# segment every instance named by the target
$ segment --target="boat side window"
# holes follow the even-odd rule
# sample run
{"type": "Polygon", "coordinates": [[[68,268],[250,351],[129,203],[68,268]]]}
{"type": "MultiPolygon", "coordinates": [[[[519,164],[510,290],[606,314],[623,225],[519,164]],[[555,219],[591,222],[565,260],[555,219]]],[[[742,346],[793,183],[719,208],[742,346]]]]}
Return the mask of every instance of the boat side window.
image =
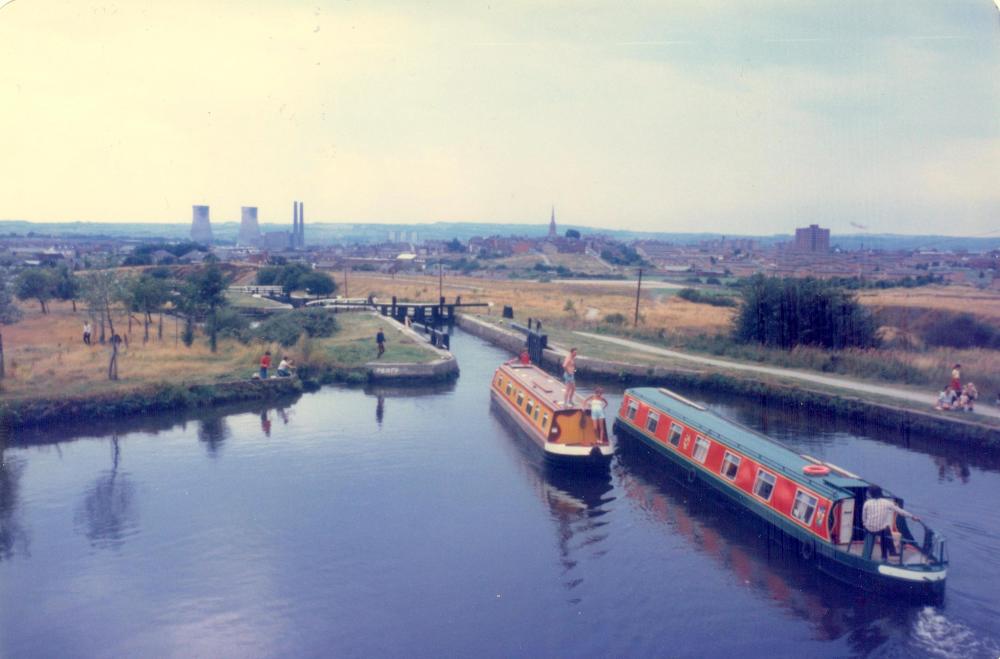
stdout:
{"type": "Polygon", "coordinates": [[[682,427],[677,424],[672,424],[670,429],[669,442],[676,447],[679,446],[680,441],[682,434],[682,427]]]}
{"type": "Polygon", "coordinates": [[[533,409],[534,405],[534,401],[533,401],[529,399],[525,407],[526,412],[528,416],[531,416],[533,409]]]}
{"type": "Polygon", "coordinates": [[[646,424],[646,429],[651,433],[655,433],[659,420],[659,416],[656,412],[650,411],[648,414],[646,424]]]}
{"type": "Polygon", "coordinates": [[[769,501],[773,492],[776,478],[773,474],[759,469],[755,482],[753,490],[755,495],[766,501],[769,501]]]}
{"type": "Polygon", "coordinates": [[[523,405],[524,401],[524,392],[518,390],[516,400],[518,406],[520,407],[523,405]]]}
{"type": "Polygon", "coordinates": [[[509,396],[511,395],[513,388],[512,382],[508,381],[506,388],[506,395],[509,396]]]}
{"type": "Polygon", "coordinates": [[[808,525],[810,524],[818,502],[817,498],[799,489],[796,494],[793,507],[791,512],[792,516],[808,525]]]}
{"type": "Polygon", "coordinates": [[[693,456],[695,460],[701,463],[704,463],[707,457],[710,443],[705,437],[698,436],[695,442],[695,446],[693,456]]]}
{"type": "Polygon", "coordinates": [[[542,416],[541,426],[542,424],[543,429],[547,426],[549,417],[548,413],[544,413],[542,416]]]}
{"type": "Polygon", "coordinates": [[[498,388],[501,388],[503,384],[503,377],[498,375],[496,380],[498,388]]]}
{"type": "Polygon", "coordinates": [[[741,457],[727,451],[725,454],[721,470],[722,475],[729,480],[735,480],[738,472],[741,461],[741,457]]]}
{"type": "Polygon", "coordinates": [[[629,401],[627,412],[627,416],[630,420],[634,420],[636,417],[638,409],[638,402],[634,399],[629,401]]]}
{"type": "Polygon", "coordinates": [[[538,420],[541,407],[540,405],[536,405],[534,412],[534,420],[536,421],[538,420]]]}

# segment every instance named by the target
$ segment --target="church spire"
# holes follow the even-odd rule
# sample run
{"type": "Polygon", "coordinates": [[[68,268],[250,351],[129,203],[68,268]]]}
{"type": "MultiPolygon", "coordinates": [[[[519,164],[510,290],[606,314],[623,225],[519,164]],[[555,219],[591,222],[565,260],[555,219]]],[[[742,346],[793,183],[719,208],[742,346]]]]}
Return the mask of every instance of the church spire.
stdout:
{"type": "Polygon", "coordinates": [[[554,206],[553,205],[551,213],[551,217],[549,227],[548,238],[553,239],[557,237],[557,231],[556,226],[554,206]]]}

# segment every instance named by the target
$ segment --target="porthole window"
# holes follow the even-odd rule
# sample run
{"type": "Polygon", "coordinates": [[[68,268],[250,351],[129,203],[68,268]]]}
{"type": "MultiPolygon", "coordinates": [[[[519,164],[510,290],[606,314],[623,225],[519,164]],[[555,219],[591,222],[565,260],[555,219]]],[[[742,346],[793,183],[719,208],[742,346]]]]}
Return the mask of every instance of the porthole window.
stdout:
{"type": "Polygon", "coordinates": [[[700,436],[697,436],[693,456],[695,460],[701,463],[704,463],[707,457],[708,451],[711,443],[706,439],[700,436]]]}
{"type": "Polygon", "coordinates": [[[738,472],[741,461],[741,457],[727,451],[725,454],[721,469],[722,475],[729,480],[735,480],[738,472]]]}
{"type": "Polygon", "coordinates": [[[672,424],[670,430],[669,441],[674,447],[679,446],[680,441],[682,434],[682,427],[677,424],[672,424]]]}
{"type": "Polygon", "coordinates": [[[799,489],[796,494],[791,513],[793,517],[801,521],[808,526],[811,523],[814,512],[818,503],[818,499],[799,489]]]}
{"type": "Polygon", "coordinates": [[[773,492],[776,480],[776,477],[772,474],[763,470],[759,470],[755,481],[753,490],[755,495],[766,501],[769,501],[773,492]]]}

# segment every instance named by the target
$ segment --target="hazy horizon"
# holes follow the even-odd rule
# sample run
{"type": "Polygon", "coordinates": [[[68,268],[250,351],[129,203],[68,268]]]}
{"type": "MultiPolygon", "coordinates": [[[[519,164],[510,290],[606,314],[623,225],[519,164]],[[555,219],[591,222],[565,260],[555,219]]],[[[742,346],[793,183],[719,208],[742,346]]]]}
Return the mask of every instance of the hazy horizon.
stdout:
{"type": "Polygon", "coordinates": [[[210,204],[214,222],[238,221],[240,206],[258,206],[262,222],[290,222],[292,200],[304,200],[307,223],[406,224],[445,222],[540,225],[555,204],[559,224],[647,232],[773,235],[816,222],[838,234],[1000,236],[1000,16],[992,0],[828,3],[762,0],[751,7],[713,0],[637,1],[627,7],[587,0],[569,5],[548,0],[490,5],[380,1],[336,5],[269,0],[181,2],[127,6],[48,0],[0,2],[0,150],[0,217],[33,222],[190,223],[192,204],[210,204]]]}

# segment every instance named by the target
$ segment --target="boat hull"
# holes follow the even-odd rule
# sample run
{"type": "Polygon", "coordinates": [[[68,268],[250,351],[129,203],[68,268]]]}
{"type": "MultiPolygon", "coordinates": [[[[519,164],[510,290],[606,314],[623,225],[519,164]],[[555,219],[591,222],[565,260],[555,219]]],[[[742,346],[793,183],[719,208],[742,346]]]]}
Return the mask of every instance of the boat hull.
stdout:
{"type": "Polygon", "coordinates": [[[491,398],[495,407],[503,413],[506,418],[512,421],[517,428],[536,448],[542,452],[547,462],[556,465],[585,468],[590,467],[607,468],[613,453],[613,448],[610,444],[602,446],[570,446],[545,441],[537,429],[525,422],[521,415],[511,408],[506,399],[495,390],[491,388],[491,398]]]}
{"type": "Polygon", "coordinates": [[[726,485],[719,479],[707,476],[677,453],[670,450],[620,419],[616,419],[613,429],[620,442],[625,441],[637,442],[664,459],[664,463],[675,470],[677,476],[691,486],[706,489],[733,508],[753,513],[756,521],[768,526],[768,536],[775,541],[789,540],[796,545],[801,560],[814,564],[818,570],[848,585],[877,593],[937,601],[943,595],[947,569],[924,571],[908,570],[855,556],[792,525],[748,496],[726,485]]]}

